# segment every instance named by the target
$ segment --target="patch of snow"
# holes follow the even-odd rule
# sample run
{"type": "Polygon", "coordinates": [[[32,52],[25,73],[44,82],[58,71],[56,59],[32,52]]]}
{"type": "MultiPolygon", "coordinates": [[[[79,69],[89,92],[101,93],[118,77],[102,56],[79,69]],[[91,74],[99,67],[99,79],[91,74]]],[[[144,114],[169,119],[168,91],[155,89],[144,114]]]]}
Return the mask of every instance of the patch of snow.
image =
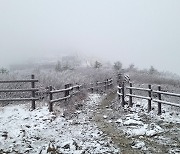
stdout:
{"type": "Polygon", "coordinates": [[[143,125],[143,122],[132,119],[130,119],[126,121],[122,124],[127,125],[143,125]]]}
{"type": "Polygon", "coordinates": [[[143,136],[141,135],[149,136],[153,136],[163,132],[164,130],[159,126],[153,123],[149,124],[145,124],[141,127],[133,128],[134,129],[130,128],[127,128],[129,129],[125,130],[126,133],[131,136],[143,136]]]}
{"type": "Polygon", "coordinates": [[[108,123],[112,123],[112,120],[108,120],[108,123]]]}
{"type": "Polygon", "coordinates": [[[108,116],[107,115],[103,115],[103,118],[106,119],[107,119],[108,116]]]}
{"type": "Polygon", "coordinates": [[[93,108],[98,104],[101,99],[99,95],[94,94],[89,95],[90,100],[86,102],[87,107],[86,108],[87,112],[75,111],[79,116],[75,119],[66,120],[65,117],[61,117],[62,113],[59,114],[59,116],[49,112],[46,106],[30,111],[26,108],[26,105],[20,105],[6,106],[0,109],[0,148],[5,152],[16,153],[33,153],[31,154],[54,152],[73,154],[86,153],[119,153],[119,150],[114,147],[110,138],[104,137],[102,133],[98,128],[95,123],[88,121],[89,117],[87,117],[92,115],[91,108],[93,108]]]}
{"type": "Polygon", "coordinates": [[[135,145],[131,147],[137,149],[141,149],[145,150],[146,149],[145,144],[143,141],[136,141],[135,145]]]}
{"type": "Polygon", "coordinates": [[[122,119],[118,119],[114,122],[119,123],[123,123],[122,119]]]}

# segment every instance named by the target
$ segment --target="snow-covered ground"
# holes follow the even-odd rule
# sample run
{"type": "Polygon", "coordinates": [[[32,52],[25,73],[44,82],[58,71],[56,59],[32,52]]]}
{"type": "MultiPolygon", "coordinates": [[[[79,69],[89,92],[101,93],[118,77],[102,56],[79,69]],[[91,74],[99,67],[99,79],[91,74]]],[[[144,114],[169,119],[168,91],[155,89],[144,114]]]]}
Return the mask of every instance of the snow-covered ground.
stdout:
{"type": "MultiPolygon", "coordinates": [[[[33,111],[29,111],[29,106],[24,104],[18,105],[10,105],[0,108],[0,153],[6,152],[13,153],[28,153],[41,154],[50,153],[75,154],[92,154],[111,153],[116,154],[120,153],[120,149],[115,146],[110,138],[99,129],[93,119],[93,113],[96,112],[103,97],[97,94],[89,94],[87,101],[84,102],[82,109],[79,109],[74,112],[72,118],[66,118],[63,109],[59,109],[59,113],[49,113],[47,105],[42,105],[33,111]]],[[[148,153],[163,152],[165,153],[176,154],[180,153],[180,115],[178,110],[165,105],[163,105],[162,115],[158,116],[157,113],[157,107],[153,105],[153,110],[149,113],[147,113],[147,101],[136,99],[132,108],[128,108],[127,106],[123,109],[114,110],[110,101],[109,105],[104,108],[101,121],[105,121],[111,125],[115,125],[118,129],[122,130],[126,137],[130,139],[130,148],[139,150],[141,152],[148,153]]]]}
{"type": "Polygon", "coordinates": [[[29,111],[28,106],[23,104],[19,105],[11,105],[0,108],[0,153],[6,152],[13,153],[30,153],[35,154],[52,153],[54,152],[66,154],[79,154],[94,153],[92,154],[101,153],[119,153],[119,149],[115,148],[110,138],[103,134],[103,132],[98,129],[96,125],[91,119],[94,109],[100,101],[100,96],[95,94],[89,95],[89,100],[86,101],[84,105],[83,110],[79,110],[74,113],[75,114],[74,118],[68,120],[63,116],[63,112],[57,115],[48,111],[48,107],[44,106],[40,107],[33,111],[29,111]]]}
{"type": "MultiPolygon", "coordinates": [[[[148,153],[161,152],[163,151],[169,153],[176,154],[180,153],[180,116],[179,109],[177,108],[173,108],[167,105],[162,105],[162,111],[163,111],[162,115],[157,115],[157,107],[155,103],[151,106],[153,106],[153,110],[152,111],[148,113],[147,110],[147,104],[148,104],[146,100],[135,99],[134,101],[135,103],[131,109],[127,105],[123,110],[120,106],[121,110],[121,112],[119,109],[120,114],[112,118],[107,116],[108,112],[104,116],[107,121],[108,122],[112,124],[116,124],[117,128],[123,131],[126,136],[132,140],[132,146],[130,147],[135,148],[141,150],[148,153]],[[123,116],[122,113],[122,109],[123,111],[123,116]]],[[[107,110],[111,110],[109,109],[107,108],[107,110]]]]}

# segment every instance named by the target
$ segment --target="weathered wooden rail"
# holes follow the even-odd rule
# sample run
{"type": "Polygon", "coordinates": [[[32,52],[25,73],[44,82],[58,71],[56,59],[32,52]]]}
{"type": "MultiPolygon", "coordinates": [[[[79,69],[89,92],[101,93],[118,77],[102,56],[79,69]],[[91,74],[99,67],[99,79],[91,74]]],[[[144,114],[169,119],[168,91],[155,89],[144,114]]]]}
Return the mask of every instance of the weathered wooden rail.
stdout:
{"type": "MultiPolygon", "coordinates": [[[[35,83],[38,82],[34,75],[31,75],[31,79],[21,80],[14,80],[0,81],[0,83],[22,83],[31,83],[31,87],[30,88],[22,89],[0,89],[0,93],[17,92],[31,92],[31,97],[25,98],[8,98],[0,99],[1,102],[8,101],[32,101],[32,105],[31,108],[34,109],[35,109],[35,101],[39,99],[40,98],[36,98],[36,96],[38,93],[39,89],[35,87],[35,83]]],[[[75,95],[80,92],[81,88],[82,90],[82,85],[79,85],[77,84],[73,86],[72,84],[66,84],[64,89],[60,89],[54,90],[52,86],[49,86],[49,89],[46,90],[46,94],[50,95],[49,96],[49,111],[52,112],[53,110],[53,103],[55,103],[61,101],[66,101],[74,95],[75,95]],[[53,97],[54,95],[59,93],[64,93],[64,95],[63,97],[55,98],[53,97]]],[[[109,78],[111,79],[107,79],[104,81],[100,82],[98,81],[95,83],[90,84],[91,88],[83,87],[87,90],[91,90],[91,92],[99,91],[100,88],[106,90],[111,88],[113,84],[113,79],[109,78]]]]}
{"type": "Polygon", "coordinates": [[[120,100],[120,98],[122,99],[121,101],[123,108],[125,104],[125,97],[128,96],[129,98],[129,105],[131,108],[133,104],[132,99],[135,98],[145,99],[148,100],[148,111],[149,113],[152,109],[152,105],[151,107],[152,102],[154,102],[158,103],[158,114],[159,116],[162,112],[162,108],[161,105],[164,104],[173,106],[178,107],[180,107],[180,104],[170,102],[162,100],[162,95],[167,95],[176,97],[180,97],[180,94],[173,93],[167,92],[165,92],[161,90],[161,86],[158,86],[158,90],[153,90],[151,85],[148,85],[148,88],[133,87],[131,82],[129,87],[128,85],[126,88],[127,89],[129,90],[129,93],[125,95],[124,88],[125,90],[125,87],[124,84],[117,86],[117,93],[120,100]],[[145,96],[133,94],[133,91],[138,91],[136,90],[147,92],[147,95],[149,96],[145,96]],[[158,99],[154,99],[152,94],[155,93],[156,93],[158,97],[158,99]]]}
{"type": "Polygon", "coordinates": [[[53,110],[53,103],[65,100],[66,101],[74,95],[78,93],[80,90],[81,85],[78,85],[72,86],[72,84],[66,84],[64,89],[54,90],[53,91],[52,86],[50,86],[49,99],[50,99],[49,102],[49,111],[52,112],[53,110]],[[64,93],[64,97],[53,99],[53,94],[57,94],[55,93],[64,93]],[[76,90],[75,92],[73,91],[75,88],[76,90]]]}
{"type": "Polygon", "coordinates": [[[90,87],[87,89],[92,91],[90,92],[94,92],[97,91],[97,92],[101,89],[99,88],[106,90],[110,88],[111,88],[111,87],[113,84],[113,80],[114,79],[110,78],[108,79],[107,79],[103,81],[99,82],[100,81],[96,81],[96,83],[90,83],[90,87]]]}
{"type": "Polygon", "coordinates": [[[35,88],[35,83],[38,82],[37,78],[36,80],[34,75],[31,75],[31,79],[21,80],[6,80],[0,81],[0,83],[22,83],[20,82],[24,83],[22,82],[27,83],[31,83],[31,88],[23,89],[2,89],[1,88],[0,93],[17,92],[15,93],[20,92],[31,92],[31,97],[27,98],[10,98],[0,99],[1,102],[10,101],[32,101],[32,105],[31,108],[34,109],[35,109],[35,101],[39,99],[35,97],[35,92],[38,91],[38,88],[35,88]]]}
{"type": "MultiPolygon", "coordinates": [[[[49,99],[49,111],[52,112],[53,110],[53,103],[61,101],[66,101],[74,95],[80,92],[80,87],[81,89],[82,85],[76,85],[72,86],[72,84],[66,84],[64,89],[52,90],[52,86],[50,86],[49,99]],[[52,95],[58,93],[64,93],[64,96],[59,98],[54,99],[52,95]],[[76,91],[72,91],[75,89],[76,89],[76,91]]],[[[110,88],[113,84],[113,79],[109,78],[111,79],[106,79],[106,80],[101,82],[97,81],[96,83],[90,83],[90,86],[92,87],[87,88],[87,90],[91,90],[91,92],[96,92],[94,91],[98,92],[100,88],[104,88],[104,90],[106,90],[110,88]]]]}

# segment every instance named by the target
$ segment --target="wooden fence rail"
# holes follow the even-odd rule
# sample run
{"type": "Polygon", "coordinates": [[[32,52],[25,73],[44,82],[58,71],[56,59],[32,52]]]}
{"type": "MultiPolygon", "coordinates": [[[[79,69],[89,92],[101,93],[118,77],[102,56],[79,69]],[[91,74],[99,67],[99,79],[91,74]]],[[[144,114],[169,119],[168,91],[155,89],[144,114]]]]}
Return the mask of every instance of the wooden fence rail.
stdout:
{"type": "MultiPolygon", "coordinates": [[[[83,86],[81,85],[76,85],[72,86],[72,84],[66,84],[64,89],[53,90],[52,87],[53,86],[50,86],[49,99],[49,111],[52,112],[53,110],[53,103],[65,100],[65,101],[72,97],[72,96],[76,94],[81,90],[79,89],[83,86]],[[52,95],[57,93],[64,93],[64,97],[54,99],[52,95]],[[76,90],[76,92],[72,91],[75,90],[76,90]]],[[[87,89],[92,91],[90,92],[95,92],[95,89],[98,93],[99,88],[103,88],[103,86],[105,90],[109,89],[113,84],[113,79],[106,79],[106,80],[101,82],[97,81],[97,82],[93,84],[94,83],[90,83],[91,88],[87,88],[87,89]]]]}
{"type": "Polygon", "coordinates": [[[95,82],[97,83],[90,83],[90,87],[87,89],[92,91],[90,92],[94,92],[97,91],[98,92],[100,88],[103,88],[105,90],[109,89],[109,87],[110,89],[113,84],[113,79],[111,78],[109,79],[107,79],[101,82],[97,81],[95,82]]]}
{"type": "Polygon", "coordinates": [[[25,82],[29,83],[27,82],[31,83],[31,88],[25,89],[2,89],[1,88],[0,93],[17,92],[31,92],[31,97],[29,98],[10,98],[0,99],[1,102],[8,101],[32,101],[32,105],[31,108],[34,109],[35,109],[35,101],[39,99],[35,97],[35,92],[38,91],[38,88],[35,88],[35,82],[38,82],[38,80],[34,78],[36,77],[33,75],[31,75],[31,79],[23,80],[6,80],[0,81],[0,83],[18,83],[23,82],[27,83],[25,82]]]}
{"type": "Polygon", "coordinates": [[[121,103],[124,108],[125,101],[125,97],[128,96],[129,98],[129,105],[131,108],[133,104],[132,99],[133,98],[137,98],[144,99],[148,100],[148,112],[150,112],[152,108],[151,106],[152,102],[154,102],[158,103],[158,114],[159,116],[162,112],[162,108],[161,105],[164,104],[173,106],[178,107],[180,107],[180,104],[170,102],[162,100],[162,95],[167,95],[176,97],[180,97],[180,94],[173,93],[167,92],[165,92],[161,90],[161,86],[158,86],[158,90],[152,90],[151,85],[148,85],[148,88],[133,87],[131,82],[130,85],[131,86],[124,87],[124,84],[117,86],[117,92],[119,99],[122,98],[121,103]],[[145,96],[133,94],[133,91],[137,91],[135,90],[147,92],[147,95],[149,96],[145,96]],[[158,94],[158,99],[154,99],[152,96],[153,92],[154,93],[158,94]],[[124,90],[125,88],[129,90],[129,93],[125,95],[125,90],[124,90]]]}
{"type": "MultiPolygon", "coordinates": [[[[27,98],[10,98],[0,99],[0,101],[32,101],[32,105],[31,108],[34,109],[35,109],[35,101],[38,100],[38,99],[35,94],[39,91],[39,89],[35,87],[35,82],[38,82],[34,75],[31,75],[31,79],[21,80],[6,80],[0,81],[0,83],[22,83],[31,83],[31,88],[17,89],[0,89],[0,93],[17,92],[31,92],[31,97],[27,98]]],[[[64,89],[53,90],[52,86],[49,86],[47,93],[49,96],[49,110],[50,112],[53,111],[53,103],[65,100],[67,100],[72,97],[71,96],[75,95],[80,92],[80,88],[82,89],[83,86],[81,85],[75,84],[77,85],[72,86],[72,84],[66,84],[64,89]],[[64,93],[64,96],[60,98],[53,98],[53,94],[64,93]]],[[[113,84],[113,79],[111,78],[109,79],[107,79],[101,82],[97,81],[97,82],[93,84],[94,83],[89,84],[91,85],[91,87],[87,89],[90,90],[93,92],[97,91],[97,93],[100,88],[104,88],[104,90],[110,89],[113,84]]]]}
{"type": "Polygon", "coordinates": [[[50,99],[49,102],[49,111],[52,112],[53,110],[53,103],[65,100],[66,101],[72,96],[78,93],[80,90],[81,85],[78,85],[72,86],[72,84],[66,84],[64,89],[54,90],[53,91],[52,86],[50,86],[49,99],[50,99]],[[64,97],[59,98],[55,99],[53,99],[53,94],[54,94],[56,93],[64,93],[64,97]],[[78,91],[74,92],[73,91],[74,89],[78,91]]]}

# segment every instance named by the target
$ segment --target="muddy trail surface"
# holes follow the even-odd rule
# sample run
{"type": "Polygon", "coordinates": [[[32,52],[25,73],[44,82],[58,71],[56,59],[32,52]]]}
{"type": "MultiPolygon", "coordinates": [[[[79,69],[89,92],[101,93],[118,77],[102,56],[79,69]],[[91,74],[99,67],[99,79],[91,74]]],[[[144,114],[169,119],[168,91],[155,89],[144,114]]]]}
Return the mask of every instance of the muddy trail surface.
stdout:
{"type": "Polygon", "coordinates": [[[109,136],[115,144],[121,151],[122,154],[136,154],[147,153],[151,154],[158,153],[162,154],[169,153],[175,154],[180,152],[180,123],[163,122],[163,120],[159,120],[153,119],[146,114],[142,114],[146,111],[142,111],[133,111],[128,108],[124,109],[123,110],[117,100],[117,96],[115,91],[111,91],[113,92],[109,92],[101,102],[94,113],[93,119],[96,123],[100,130],[109,136]],[[130,135],[124,130],[130,129],[130,131],[137,127],[139,123],[135,124],[124,125],[128,117],[128,115],[138,115],[141,123],[142,128],[144,124],[155,128],[156,125],[159,125],[156,127],[163,131],[156,132],[153,130],[149,130],[149,132],[154,132],[149,135],[141,134],[141,129],[139,134],[134,135],[130,135]]]}

